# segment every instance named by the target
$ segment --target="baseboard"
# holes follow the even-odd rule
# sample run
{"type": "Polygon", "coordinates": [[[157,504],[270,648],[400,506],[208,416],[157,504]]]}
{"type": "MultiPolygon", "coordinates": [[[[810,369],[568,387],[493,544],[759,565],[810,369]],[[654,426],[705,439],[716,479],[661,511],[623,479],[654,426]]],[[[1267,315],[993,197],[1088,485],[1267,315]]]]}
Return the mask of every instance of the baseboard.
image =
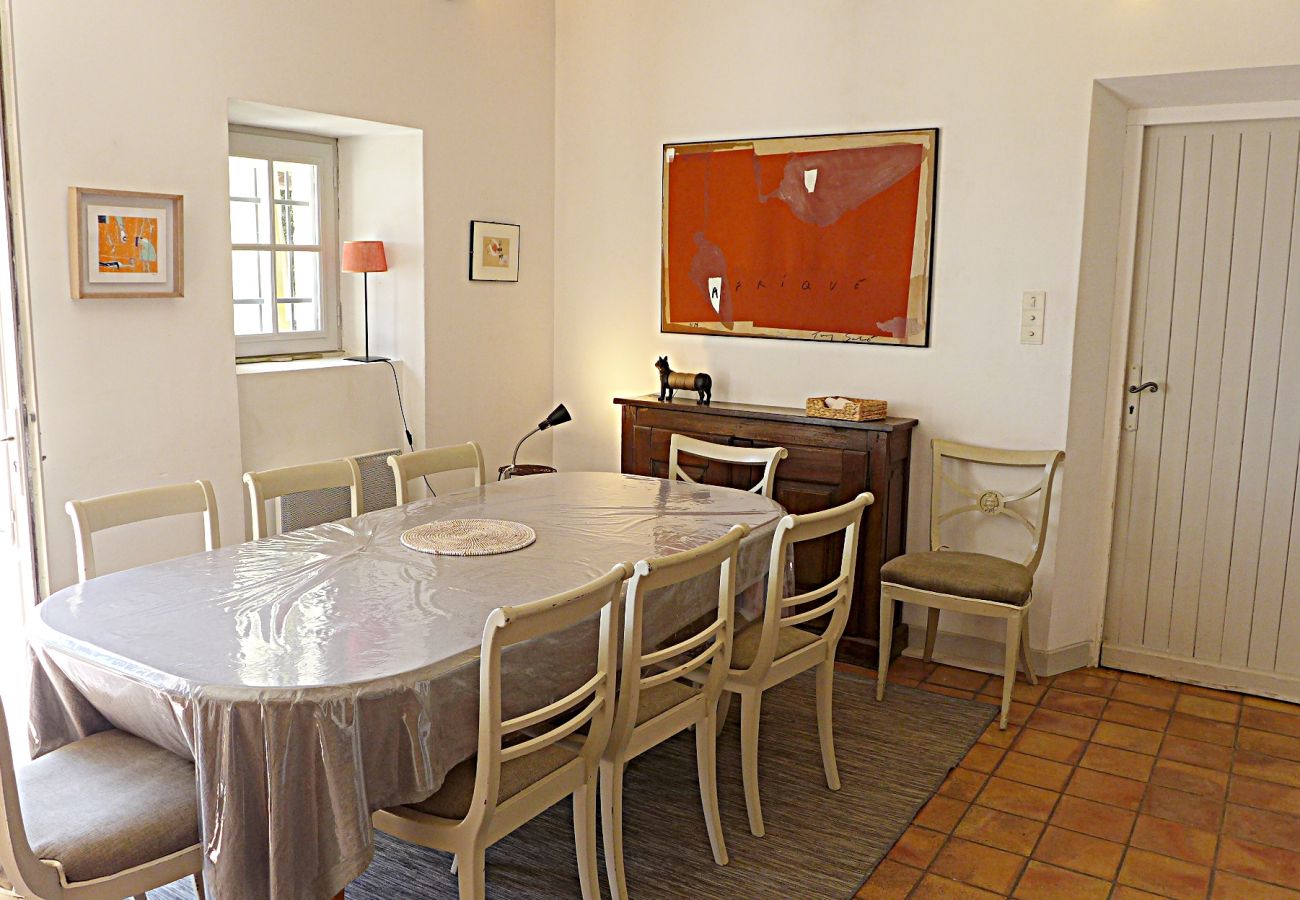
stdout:
{"type": "Polygon", "coordinates": [[[1276,698],[1300,703],[1300,676],[1251,669],[1184,658],[1144,648],[1104,643],[1101,652],[1101,662],[1105,665],[1174,680],[1276,698]]]}
{"type": "MultiPolygon", "coordinates": [[[[1003,642],[986,638],[940,631],[936,638],[934,660],[945,664],[997,674],[1002,674],[1005,658],[1005,646],[1003,642]]],[[[1094,665],[1096,661],[1096,651],[1092,642],[1084,641],[1047,651],[1031,650],[1031,661],[1037,673],[1050,676],[1074,669],[1094,665]]],[[[908,656],[919,657],[923,654],[924,628],[913,628],[911,632],[915,640],[903,653],[908,656]]]]}

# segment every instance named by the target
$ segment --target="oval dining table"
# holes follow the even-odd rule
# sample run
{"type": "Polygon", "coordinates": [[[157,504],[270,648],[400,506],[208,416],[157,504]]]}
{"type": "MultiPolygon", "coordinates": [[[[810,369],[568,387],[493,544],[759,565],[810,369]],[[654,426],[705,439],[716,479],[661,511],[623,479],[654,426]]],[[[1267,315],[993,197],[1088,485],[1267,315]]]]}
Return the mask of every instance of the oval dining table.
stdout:
{"type": "MultiPolygon", "coordinates": [[[[366,869],[375,850],[370,815],[378,808],[421,800],[438,789],[447,770],[473,755],[477,740],[477,661],[484,622],[492,609],[554,595],[593,580],[616,564],[685,551],[719,536],[737,522],[752,526],[737,563],[737,593],[759,595],[775,525],[784,511],[771,499],[739,490],[610,473],[574,472],[511,479],[309,528],[99,577],[60,591],[41,604],[28,636],[33,662],[31,728],[33,757],[108,727],[130,732],[195,761],[207,894],[217,898],[330,898],[366,869]],[[406,548],[401,533],[422,523],[453,518],[493,518],[525,523],[537,533],[534,544],[511,553],[473,557],[435,556],[406,548]]],[[[526,708],[559,697],[580,674],[573,661],[594,658],[573,648],[594,636],[594,628],[545,643],[526,644],[502,662],[507,700],[526,708]]],[[[716,604],[716,581],[685,585],[652,599],[646,618],[647,639],[662,642],[716,604]]]]}

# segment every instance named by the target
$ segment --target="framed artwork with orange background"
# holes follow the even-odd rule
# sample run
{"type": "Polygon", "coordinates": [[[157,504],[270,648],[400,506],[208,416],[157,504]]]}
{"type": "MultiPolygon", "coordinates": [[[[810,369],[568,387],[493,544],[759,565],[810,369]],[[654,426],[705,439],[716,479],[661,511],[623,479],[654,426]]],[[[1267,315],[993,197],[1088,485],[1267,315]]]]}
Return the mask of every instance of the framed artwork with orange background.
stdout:
{"type": "Polygon", "coordinates": [[[179,195],[74,188],[69,190],[69,225],[72,296],[76,299],[146,298],[174,298],[183,296],[183,198],[179,195]]]}
{"type": "Polygon", "coordinates": [[[672,144],[663,147],[661,326],[663,332],[914,346],[928,345],[938,128],[900,131],[672,144]]]}

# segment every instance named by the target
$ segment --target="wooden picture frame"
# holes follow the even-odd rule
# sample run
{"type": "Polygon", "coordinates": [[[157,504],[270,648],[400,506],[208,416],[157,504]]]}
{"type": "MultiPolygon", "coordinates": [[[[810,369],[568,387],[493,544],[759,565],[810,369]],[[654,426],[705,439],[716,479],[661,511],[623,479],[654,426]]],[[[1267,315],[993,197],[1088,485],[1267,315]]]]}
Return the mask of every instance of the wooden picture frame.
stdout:
{"type": "Polygon", "coordinates": [[[661,332],[921,347],[928,346],[939,129],[918,128],[906,130],[664,144],[662,156],[661,332]]]}
{"type": "Polygon", "coordinates": [[[487,221],[471,220],[469,278],[473,281],[519,282],[520,225],[487,221]]]}
{"type": "Polygon", "coordinates": [[[184,296],[183,196],[170,194],[71,187],[68,193],[70,282],[71,294],[74,299],[180,298],[184,296]]]}

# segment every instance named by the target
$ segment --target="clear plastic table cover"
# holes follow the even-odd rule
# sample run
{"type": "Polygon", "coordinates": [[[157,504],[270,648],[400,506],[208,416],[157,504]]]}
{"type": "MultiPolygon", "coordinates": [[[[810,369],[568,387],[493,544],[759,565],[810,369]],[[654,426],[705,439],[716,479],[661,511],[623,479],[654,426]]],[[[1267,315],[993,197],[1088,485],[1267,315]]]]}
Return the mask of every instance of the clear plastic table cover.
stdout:
{"type": "MultiPolygon", "coordinates": [[[[41,604],[29,637],[33,660],[31,738],[33,757],[105,728],[119,727],[196,761],[208,893],[219,898],[330,898],[366,868],[373,854],[371,810],[421,799],[437,789],[450,768],[473,755],[477,738],[477,660],[484,622],[491,610],[560,593],[598,577],[616,564],[688,550],[743,522],[755,529],[741,547],[737,592],[758,595],[780,506],[764,497],[735,490],[608,473],[561,473],[513,479],[295,532],[100,577],[59,592],[41,604]],[[515,553],[484,557],[445,557],[417,553],[400,545],[402,531],[425,522],[459,516],[521,521],[537,531],[536,543],[515,553]]],[[[559,698],[587,677],[583,670],[594,657],[594,622],[552,642],[519,645],[503,662],[504,703],[522,711],[559,698]]],[[[646,617],[647,642],[664,642],[716,602],[716,580],[684,585],[651,598],[646,617]]]]}

